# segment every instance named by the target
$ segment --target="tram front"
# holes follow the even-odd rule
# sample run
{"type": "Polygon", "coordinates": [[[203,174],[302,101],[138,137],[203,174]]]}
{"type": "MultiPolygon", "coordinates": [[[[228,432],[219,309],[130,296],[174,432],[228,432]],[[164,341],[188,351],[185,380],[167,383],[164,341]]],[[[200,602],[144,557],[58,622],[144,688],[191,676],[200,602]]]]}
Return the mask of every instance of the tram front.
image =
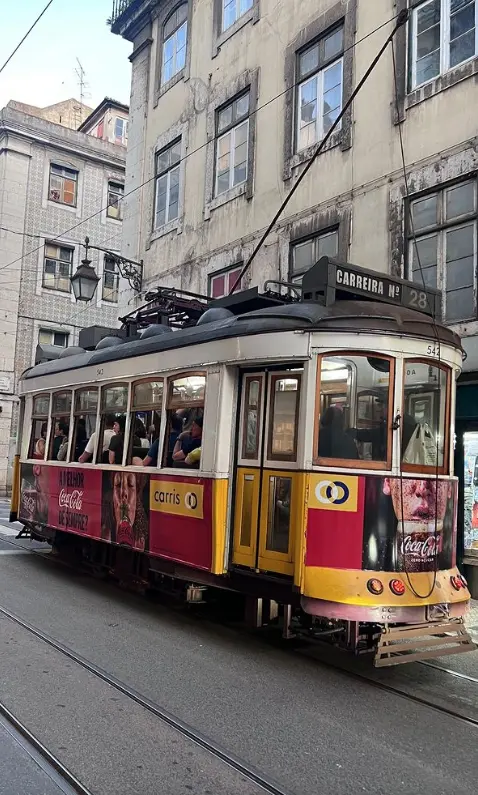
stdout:
{"type": "Polygon", "coordinates": [[[316,372],[315,403],[308,432],[311,464],[309,475],[301,606],[319,635],[335,626],[346,628],[347,645],[357,652],[376,649],[375,665],[388,665],[474,649],[463,621],[471,598],[456,561],[457,478],[453,477],[453,448],[456,381],[463,361],[459,337],[431,317],[402,305],[404,300],[389,303],[356,301],[362,296],[355,281],[347,295],[335,273],[337,288],[353,300],[338,302],[312,338],[316,372]]]}

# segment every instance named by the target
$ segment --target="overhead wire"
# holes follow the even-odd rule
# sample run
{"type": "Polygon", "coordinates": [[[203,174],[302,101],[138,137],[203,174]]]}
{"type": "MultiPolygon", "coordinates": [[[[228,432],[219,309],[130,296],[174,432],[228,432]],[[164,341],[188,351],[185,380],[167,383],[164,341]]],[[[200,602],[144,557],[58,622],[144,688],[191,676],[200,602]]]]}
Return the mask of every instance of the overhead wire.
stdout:
{"type": "MultiPolygon", "coordinates": [[[[405,192],[405,221],[411,232],[416,259],[431,317],[437,348],[438,369],[440,370],[441,356],[441,342],[435,315],[435,307],[431,306],[428,290],[425,280],[415,228],[411,203],[402,128],[402,121],[400,117],[399,88],[394,44],[393,39],[391,43],[392,51],[392,60],[394,77],[396,124],[398,128],[400,151],[405,192]]],[[[418,592],[412,582],[406,562],[405,545],[405,528],[403,486],[403,471],[401,463],[400,470],[400,491],[402,522],[402,550],[404,571],[411,591],[417,598],[428,599],[432,594],[437,583],[438,567],[438,548],[439,544],[438,533],[438,498],[440,481],[439,476],[439,436],[437,428],[436,438],[435,463],[435,514],[434,537],[434,576],[428,592],[424,595],[418,592]]],[[[443,439],[443,456],[446,449],[443,439]]],[[[426,480],[422,476],[421,480],[426,480]]]]}
{"type": "MultiPolygon", "coordinates": [[[[349,52],[391,23],[399,18],[402,12],[394,15],[382,23],[349,46],[344,49],[343,53],[349,52]]],[[[250,117],[255,115],[260,111],[266,108],[298,86],[301,81],[297,81],[285,89],[258,106],[250,112],[250,117]]],[[[75,224],[63,232],[55,235],[54,240],[58,240],[104,212],[108,208],[105,206],[75,224]]],[[[43,248],[43,244],[21,255],[10,262],[0,266],[0,272],[9,268],[32,254],[36,253],[43,248]]],[[[145,187],[156,179],[156,174],[153,175],[124,195],[123,200],[131,196],[139,190],[145,187]]],[[[188,152],[179,160],[179,164],[184,162],[197,153],[209,146],[210,142],[209,140],[194,149],[188,152]]]]}
{"type": "Polygon", "coordinates": [[[49,8],[52,4],[54,0],[50,0],[28,30],[21,40],[17,45],[10,55],[0,68],[0,75],[6,67],[20,48],[39,22],[49,8]]]}

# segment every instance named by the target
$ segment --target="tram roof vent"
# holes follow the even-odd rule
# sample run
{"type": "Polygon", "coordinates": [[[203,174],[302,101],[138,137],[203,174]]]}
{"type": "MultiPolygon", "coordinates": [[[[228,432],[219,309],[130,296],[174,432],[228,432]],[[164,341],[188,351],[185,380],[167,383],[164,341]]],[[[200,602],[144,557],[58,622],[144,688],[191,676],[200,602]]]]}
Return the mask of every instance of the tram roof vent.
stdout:
{"type": "Polygon", "coordinates": [[[100,350],[117,346],[122,344],[125,340],[119,337],[113,336],[106,336],[101,339],[96,345],[94,350],[100,350]]]}
{"type": "Polygon", "coordinates": [[[173,331],[172,327],[161,324],[156,325],[150,325],[145,328],[140,334],[141,339],[148,339],[156,336],[160,336],[173,331]]]}
{"type": "Polygon", "coordinates": [[[197,325],[204,325],[210,323],[222,321],[227,320],[232,317],[234,317],[234,313],[228,309],[224,307],[220,306],[213,306],[205,311],[203,315],[197,320],[197,325]]]}
{"type": "Polygon", "coordinates": [[[66,358],[72,356],[84,354],[85,350],[81,347],[76,346],[72,346],[66,348],[62,350],[58,357],[60,359],[66,358]]]}

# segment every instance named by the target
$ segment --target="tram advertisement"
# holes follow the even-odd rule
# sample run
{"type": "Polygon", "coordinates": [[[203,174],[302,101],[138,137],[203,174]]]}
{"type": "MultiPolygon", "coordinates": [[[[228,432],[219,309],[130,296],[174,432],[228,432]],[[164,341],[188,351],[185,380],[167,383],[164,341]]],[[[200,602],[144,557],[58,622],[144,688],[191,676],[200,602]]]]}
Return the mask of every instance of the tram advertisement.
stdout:
{"type": "Polygon", "coordinates": [[[71,468],[34,464],[23,464],[21,468],[21,491],[19,519],[124,546],[179,561],[208,570],[212,559],[212,483],[203,478],[188,478],[187,483],[179,476],[163,476],[125,470],[101,470],[90,468],[71,468]]]}
{"type": "Polygon", "coordinates": [[[456,530],[457,482],[448,480],[400,478],[380,478],[366,477],[364,512],[363,569],[398,571],[423,572],[450,568],[455,565],[454,555],[456,530]]]}
{"type": "Polygon", "coordinates": [[[371,475],[363,476],[339,476],[335,473],[323,473],[311,476],[310,484],[306,560],[307,565],[324,567],[392,571],[426,572],[451,568],[456,565],[455,555],[457,496],[457,481],[432,478],[391,478],[371,475]]]}

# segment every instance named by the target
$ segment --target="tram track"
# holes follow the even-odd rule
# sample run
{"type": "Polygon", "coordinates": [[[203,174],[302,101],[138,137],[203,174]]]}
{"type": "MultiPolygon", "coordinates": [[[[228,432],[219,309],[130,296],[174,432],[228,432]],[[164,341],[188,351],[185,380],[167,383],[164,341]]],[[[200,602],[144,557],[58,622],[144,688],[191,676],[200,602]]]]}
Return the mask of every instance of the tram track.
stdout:
{"type": "MultiPolygon", "coordinates": [[[[46,643],[154,714],[165,723],[175,728],[184,736],[192,740],[263,788],[265,791],[279,795],[285,795],[285,791],[278,785],[265,779],[261,782],[261,774],[214,743],[206,737],[171,714],[166,710],[80,655],[42,631],[0,606],[0,614],[13,621],[46,643]]],[[[474,727],[478,727],[478,718],[467,716],[454,709],[422,696],[417,695],[387,682],[379,681],[364,671],[354,670],[341,664],[336,659],[332,662],[320,656],[305,654],[303,649],[301,654],[317,664],[343,674],[349,678],[365,682],[370,686],[400,697],[409,701],[432,709],[474,727]]],[[[427,661],[421,661],[413,664],[433,669],[458,679],[478,684],[478,678],[473,677],[427,661]]],[[[29,550],[25,547],[20,548],[56,564],[64,565],[75,571],[80,571],[60,559],[53,557],[40,550],[29,550]]],[[[227,622],[223,625],[241,634],[250,635],[247,631],[242,632],[238,627],[233,627],[227,622]]],[[[1,538],[13,546],[20,546],[12,541],[1,538]]]]}
{"type": "Polygon", "coordinates": [[[49,751],[43,743],[29,731],[29,729],[0,701],[0,727],[10,735],[16,743],[52,782],[56,789],[64,795],[92,795],[91,791],[75,777],[71,771],[63,765],[59,759],[49,751]]]}
{"type": "MultiPolygon", "coordinates": [[[[103,669],[72,650],[46,633],[30,624],[3,607],[0,607],[0,615],[15,623],[26,631],[104,682],[155,716],[163,723],[177,731],[184,737],[219,760],[270,795],[294,795],[291,791],[286,790],[279,784],[266,777],[260,772],[243,760],[230,753],[212,740],[165,709],[161,706],[107,672],[103,669]]],[[[87,790],[78,790],[82,795],[86,795],[87,790]]]]}

